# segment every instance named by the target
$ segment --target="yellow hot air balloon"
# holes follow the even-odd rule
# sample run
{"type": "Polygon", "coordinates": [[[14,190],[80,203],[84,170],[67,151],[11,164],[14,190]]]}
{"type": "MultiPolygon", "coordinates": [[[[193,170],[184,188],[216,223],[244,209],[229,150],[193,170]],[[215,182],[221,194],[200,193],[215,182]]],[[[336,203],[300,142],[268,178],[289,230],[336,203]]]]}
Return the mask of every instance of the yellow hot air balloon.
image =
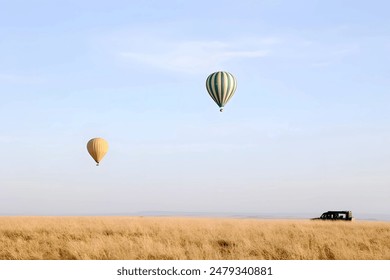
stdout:
{"type": "Polygon", "coordinates": [[[98,167],[99,165],[99,163],[108,151],[108,142],[102,138],[92,138],[87,144],[87,149],[92,158],[96,161],[97,165],[98,167]]]}

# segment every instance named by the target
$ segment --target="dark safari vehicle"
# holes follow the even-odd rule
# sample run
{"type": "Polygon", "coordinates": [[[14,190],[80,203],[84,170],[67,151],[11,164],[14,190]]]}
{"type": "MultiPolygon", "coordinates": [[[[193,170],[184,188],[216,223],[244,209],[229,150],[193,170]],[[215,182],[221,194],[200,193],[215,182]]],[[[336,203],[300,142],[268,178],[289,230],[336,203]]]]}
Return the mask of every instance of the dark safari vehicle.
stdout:
{"type": "Polygon", "coordinates": [[[314,218],[311,220],[337,220],[352,221],[353,219],[352,215],[352,211],[329,211],[324,213],[318,218],[314,218]]]}

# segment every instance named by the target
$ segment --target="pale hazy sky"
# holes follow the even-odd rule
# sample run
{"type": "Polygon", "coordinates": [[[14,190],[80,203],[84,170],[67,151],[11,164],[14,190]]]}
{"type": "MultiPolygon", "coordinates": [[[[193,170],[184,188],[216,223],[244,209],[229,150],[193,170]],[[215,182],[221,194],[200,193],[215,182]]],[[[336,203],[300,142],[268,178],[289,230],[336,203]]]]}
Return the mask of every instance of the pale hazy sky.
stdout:
{"type": "Polygon", "coordinates": [[[0,166],[0,215],[65,215],[126,213],[144,211],[287,213],[321,213],[327,210],[348,209],[356,213],[390,213],[390,1],[320,0],[162,1],[4,1],[0,0],[0,143],[2,148],[0,166]],[[206,91],[205,80],[209,74],[221,69],[236,75],[238,85],[236,93],[221,113],[206,91]],[[86,142],[92,137],[104,137],[111,146],[100,167],[96,167],[86,150],[86,142]]]}

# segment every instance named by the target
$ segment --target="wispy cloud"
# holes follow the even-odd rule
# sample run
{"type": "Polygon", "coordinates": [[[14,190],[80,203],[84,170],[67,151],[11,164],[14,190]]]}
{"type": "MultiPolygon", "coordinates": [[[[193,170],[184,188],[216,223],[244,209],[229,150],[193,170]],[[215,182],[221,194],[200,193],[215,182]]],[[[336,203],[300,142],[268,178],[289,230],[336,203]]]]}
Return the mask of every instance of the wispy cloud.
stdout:
{"type": "Polygon", "coordinates": [[[228,64],[234,61],[241,60],[245,63],[251,60],[261,59],[267,57],[272,57],[286,63],[293,61],[296,63],[309,65],[313,67],[327,67],[338,63],[345,58],[358,54],[360,50],[356,44],[352,43],[347,43],[339,44],[292,36],[276,37],[261,37],[237,38],[230,40],[211,41],[203,40],[194,41],[188,40],[174,40],[167,38],[162,38],[158,36],[152,39],[148,37],[141,37],[133,45],[127,44],[116,52],[117,56],[123,61],[144,65],[151,67],[172,71],[189,73],[203,72],[207,70],[223,69],[228,64]]]}
{"type": "MultiPolygon", "coordinates": [[[[324,31],[328,36],[324,38],[309,33],[304,36],[297,32],[258,35],[254,34],[242,36],[235,34],[235,36],[215,39],[199,38],[195,39],[179,37],[171,32],[160,29],[155,30],[149,29],[136,30],[132,29],[118,32],[105,37],[102,41],[121,63],[129,64],[175,72],[190,73],[202,73],[219,69],[227,69],[233,64],[237,63],[251,67],[258,67],[260,60],[267,57],[272,59],[276,63],[304,65],[311,67],[331,67],[338,64],[352,56],[358,55],[361,51],[357,43],[348,39],[341,42],[334,40],[333,31],[324,31]]],[[[341,30],[347,28],[343,26],[341,30]]]]}
{"type": "Polygon", "coordinates": [[[221,53],[221,57],[223,57],[227,59],[234,58],[255,58],[268,56],[267,55],[271,52],[267,50],[258,50],[256,51],[229,51],[221,53]]]}
{"type": "Polygon", "coordinates": [[[312,55],[314,61],[315,60],[317,60],[310,65],[313,67],[327,67],[336,64],[341,61],[345,58],[355,55],[359,54],[359,47],[356,45],[350,44],[352,45],[344,46],[333,46],[333,49],[329,50],[325,50],[321,51],[322,55],[312,55]]]}
{"type": "Polygon", "coordinates": [[[36,76],[19,75],[9,74],[1,74],[0,72],[0,83],[5,83],[24,84],[40,84],[44,82],[45,81],[43,78],[36,76]]]}
{"type": "Polygon", "coordinates": [[[242,41],[238,42],[210,41],[179,41],[173,42],[164,40],[155,42],[155,47],[146,51],[136,50],[122,51],[118,54],[122,58],[155,67],[173,71],[190,72],[204,71],[204,69],[213,69],[222,67],[231,60],[236,59],[255,59],[268,56],[271,52],[269,45],[275,43],[275,40],[267,38],[258,40],[257,44],[242,41]]]}

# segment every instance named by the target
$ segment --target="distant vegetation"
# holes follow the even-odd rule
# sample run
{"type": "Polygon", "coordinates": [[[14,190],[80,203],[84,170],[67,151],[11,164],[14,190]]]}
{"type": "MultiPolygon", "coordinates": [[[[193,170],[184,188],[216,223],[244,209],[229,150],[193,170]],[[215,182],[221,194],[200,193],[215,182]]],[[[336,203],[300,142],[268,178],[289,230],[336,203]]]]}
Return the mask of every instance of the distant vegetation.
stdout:
{"type": "Polygon", "coordinates": [[[219,219],[195,218],[110,217],[0,217],[0,259],[22,260],[27,259],[137,259],[145,260],[158,259],[196,259],[269,259],[273,260],[286,259],[310,260],[325,259],[390,259],[390,222],[341,222],[290,220],[219,219]]]}

